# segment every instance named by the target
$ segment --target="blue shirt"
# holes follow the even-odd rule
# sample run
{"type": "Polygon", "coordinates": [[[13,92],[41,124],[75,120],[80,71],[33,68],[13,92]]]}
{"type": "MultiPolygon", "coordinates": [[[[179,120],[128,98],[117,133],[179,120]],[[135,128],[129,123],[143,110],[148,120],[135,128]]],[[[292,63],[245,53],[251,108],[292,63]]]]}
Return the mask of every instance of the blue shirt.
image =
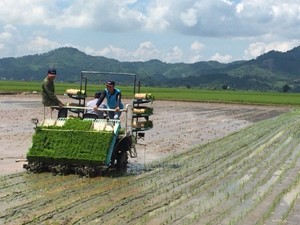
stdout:
{"type": "Polygon", "coordinates": [[[99,106],[103,101],[105,97],[107,100],[107,105],[109,109],[115,109],[116,107],[120,107],[118,108],[123,109],[123,105],[121,101],[121,91],[118,89],[114,88],[114,92],[112,93],[109,92],[108,89],[106,89],[102,92],[101,96],[97,102],[96,106],[97,104],[98,108],[99,106]]]}

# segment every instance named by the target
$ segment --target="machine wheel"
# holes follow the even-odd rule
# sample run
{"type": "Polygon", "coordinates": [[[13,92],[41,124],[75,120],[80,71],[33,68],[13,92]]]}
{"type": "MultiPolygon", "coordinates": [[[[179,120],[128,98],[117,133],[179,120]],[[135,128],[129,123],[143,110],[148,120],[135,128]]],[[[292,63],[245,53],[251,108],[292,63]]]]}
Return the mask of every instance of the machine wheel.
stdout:
{"type": "Polygon", "coordinates": [[[126,169],[128,162],[128,158],[127,151],[122,151],[118,153],[117,156],[116,161],[117,159],[116,167],[121,170],[126,169]]]}
{"type": "Polygon", "coordinates": [[[120,140],[119,140],[117,144],[114,152],[112,158],[112,165],[113,165],[119,170],[125,170],[128,163],[128,151],[130,151],[130,139],[127,137],[125,137],[120,140]]]}
{"type": "Polygon", "coordinates": [[[47,167],[44,163],[40,162],[29,162],[28,164],[24,164],[23,167],[23,168],[27,170],[27,172],[40,173],[46,171],[48,171],[47,167]]]}
{"type": "Polygon", "coordinates": [[[79,175],[81,177],[88,177],[86,178],[96,177],[99,172],[96,167],[85,165],[87,166],[84,166],[76,167],[75,172],[75,174],[79,175]]]}

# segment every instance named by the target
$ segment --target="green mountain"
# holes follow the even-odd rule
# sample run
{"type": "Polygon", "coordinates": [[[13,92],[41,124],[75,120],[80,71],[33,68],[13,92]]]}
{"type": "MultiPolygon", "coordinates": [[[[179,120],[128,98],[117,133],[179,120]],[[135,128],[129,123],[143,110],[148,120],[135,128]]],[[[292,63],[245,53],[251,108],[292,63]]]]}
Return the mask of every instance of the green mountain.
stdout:
{"type": "MultiPolygon", "coordinates": [[[[210,89],[224,89],[228,88],[240,90],[281,91],[283,86],[288,86],[292,92],[296,92],[300,91],[300,67],[298,61],[300,57],[300,46],[284,53],[275,51],[271,51],[252,60],[246,61],[238,61],[226,64],[214,61],[198,62],[190,64],[186,63],[166,63],[155,59],[144,62],[121,62],[117,60],[108,58],[88,55],[74,48],[68,47],[59,48],[43,54],[30,55],[16,58],[4,58],[0,59],[0,78],[12,80],[41,80],[45,77],[48,67],[54,67],[58,70],[59,81],[76,82],[80,80],[81,71],[91,70],[95,71],[135,73],[143,85],[173,87],[203,88],[210,89]]],[[[93,77],[91,82],[99,82],[99,78],[93,77]]],[[[126,83],[126,80],[122,79],[118,82],[126,83]]]]}

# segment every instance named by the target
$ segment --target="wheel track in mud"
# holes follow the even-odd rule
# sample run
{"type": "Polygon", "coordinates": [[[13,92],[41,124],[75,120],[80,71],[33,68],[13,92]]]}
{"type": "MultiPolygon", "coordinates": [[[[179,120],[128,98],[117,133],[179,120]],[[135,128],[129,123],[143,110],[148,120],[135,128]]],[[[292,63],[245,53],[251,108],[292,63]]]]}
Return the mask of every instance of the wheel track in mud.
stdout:
{"type": "Polygon", "coordinates": [[[293,204],[299,194],[299,184],[300,176],[298,172],[300,167],[300,131],[300,117],[299,112],[291,112],[269,120],[263,121],[236,133],[193,149],[187,152],[150,165],[147,171],[141,174],[122,177],[99,177],[91,179],[83,179],[72,175],[63,177],[46,174],[30,174],[22,173],[0,177],[1,188],[0,201],[6,203],[2,208],[0,215],[0,223],[7,224],[47,224],[51,223],[64,224],[197,224],[257,224],[270,223],[275,220],[284,220],[292,210],[293,204]],[[286,196],[293,191],[292,198],[284,209],[279,209],[286,196]]]}

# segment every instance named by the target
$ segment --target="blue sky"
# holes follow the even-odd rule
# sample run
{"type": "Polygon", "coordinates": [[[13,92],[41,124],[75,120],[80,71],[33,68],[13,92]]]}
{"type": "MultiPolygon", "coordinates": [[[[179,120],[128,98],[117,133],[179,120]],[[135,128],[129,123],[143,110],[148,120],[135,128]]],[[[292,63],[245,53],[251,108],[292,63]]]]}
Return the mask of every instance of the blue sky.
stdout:
{"type": "Polygon", "coordinates": [[[274,50],[284,52],[300,45],[300,0],[185,0],[30,0],[0,0],[0,58],[13,57],[43,53],[64,46],[74,47],[90,55],[107,57],[116,59],[120,61],[144,61],[155,59],[170,63],[184,62],[189,63],[213,60],[226,63],[239,60],[249,60],[269,51],[274,50]]]}

